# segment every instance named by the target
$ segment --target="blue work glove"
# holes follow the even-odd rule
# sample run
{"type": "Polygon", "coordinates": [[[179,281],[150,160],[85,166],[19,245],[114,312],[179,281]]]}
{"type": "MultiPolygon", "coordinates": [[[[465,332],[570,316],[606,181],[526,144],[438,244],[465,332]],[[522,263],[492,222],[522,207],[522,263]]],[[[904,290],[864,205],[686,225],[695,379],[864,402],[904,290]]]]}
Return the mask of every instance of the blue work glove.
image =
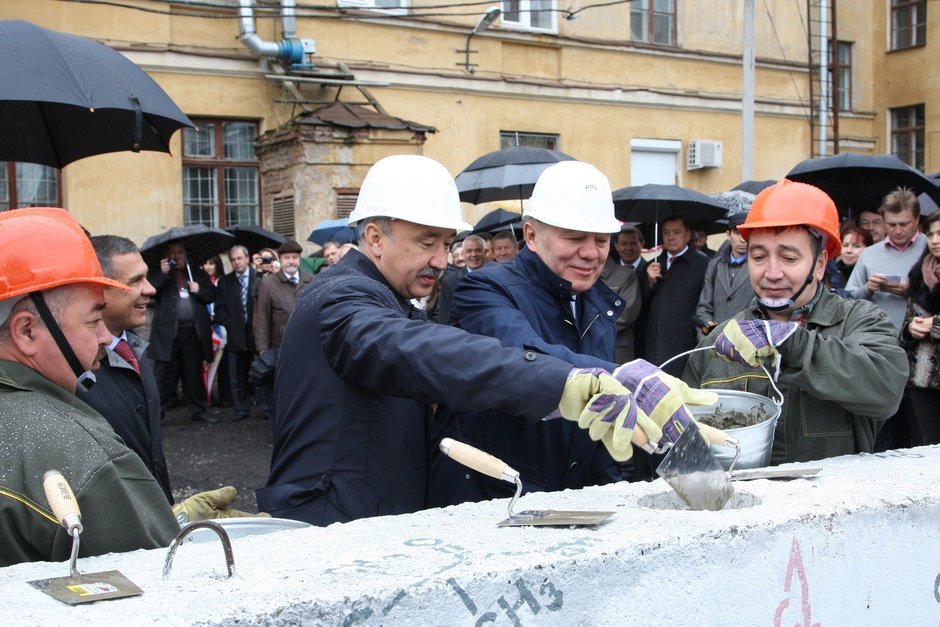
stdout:
{"type": "Polygon", "coordinates": [[[775,372],[774,379],[778,375],[781,357],[776,347],[780,345],[796,331],[798,324],[790,321],[784,322],[768,320],[740,320],[732,319],[727,323],[715,342],[714,349],[720,355],[731,361],[754,367],[761,367],[766,361],[773,365],[775,372]]]}
{"type": "Polygon", "coordinates": [[[619,366],[612,375],[626,388],[632,392],[639,410],[647,415],[661,429],[665,440],[673,444],[693,419],[687,405],[714,405],[718,400],[717,394],[689,387],[685,382],[665,373],[653,364],[641,359],[619,366]]]}
{"type": "Polygon", "coordinates": [[[557,410],[562,417],[577,422],[580,428],[587,430],[592,439],[603,443],[612,457],[618,461],[627,461],[632,455],[632,443],[635,428],[639,426],[651,442],[656,442],[661,436],[660,428],[644,413],[637,410],[630,392],[605,370],[598,368],[585,369],[573,368],[569,373],[557,410]]]}

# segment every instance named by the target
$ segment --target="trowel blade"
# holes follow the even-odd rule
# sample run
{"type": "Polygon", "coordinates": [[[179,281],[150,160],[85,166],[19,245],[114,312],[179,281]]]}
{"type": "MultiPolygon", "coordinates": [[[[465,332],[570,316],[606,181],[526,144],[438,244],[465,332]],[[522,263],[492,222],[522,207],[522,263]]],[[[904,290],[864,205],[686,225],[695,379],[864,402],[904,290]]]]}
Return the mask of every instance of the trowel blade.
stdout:
{"type": "Polygon", "coordinates": [[[27,582],[37,589],[69,605],[75,605],[103,600],[142,595],[143,591],[120,573],[116,570],[94,573],[85,573],[75,577],[71,576],[38,580],[27,582]]]}
{"type": "Polygon", "coordinates": [[[657,473],[667,481],[692,510],[721,510],[734,493],[734,489],[723,467],[712,452],[696,423],[691,421],[676,441],[657,469],[657,473]]]}
{"type": "Polygon", "coordinates": [[[527,510],[513,514],[515,515],[498,523],[497,527],[528,526],[561,526],[565,527],[586,526],[596,526],[604,522],[616,512],[604,511],[572,511],[550,510],[527,510]]]}

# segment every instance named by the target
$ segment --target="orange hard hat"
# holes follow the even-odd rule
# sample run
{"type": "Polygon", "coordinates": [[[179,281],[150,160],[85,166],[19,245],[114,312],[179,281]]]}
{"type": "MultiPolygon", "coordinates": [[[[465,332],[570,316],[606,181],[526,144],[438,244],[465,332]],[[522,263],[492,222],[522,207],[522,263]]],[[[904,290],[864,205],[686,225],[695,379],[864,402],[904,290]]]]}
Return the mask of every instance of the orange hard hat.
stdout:
{"type": "Polygon", "coordinates": [[[797,226],[806,226],[827,234],[826,248],[830,260],[834,259],[841,251],[841,240],[839,232],[839,218],[837,209],[831,198],[819,188],[803,183],[782,179],[777,183],[761,191],[753,201],[746,220],[738,229],[742,236],[747,240],[751,229],[797,226]]]}
{"type": "Polygon", "coordinates": [[[69,284],[90,283],[127,290],[127,286],[117,281],[105,278],[91,242],[77,221],[65,209],[44,207],[16,209],[0,213],[0,301],[69,284]]]}

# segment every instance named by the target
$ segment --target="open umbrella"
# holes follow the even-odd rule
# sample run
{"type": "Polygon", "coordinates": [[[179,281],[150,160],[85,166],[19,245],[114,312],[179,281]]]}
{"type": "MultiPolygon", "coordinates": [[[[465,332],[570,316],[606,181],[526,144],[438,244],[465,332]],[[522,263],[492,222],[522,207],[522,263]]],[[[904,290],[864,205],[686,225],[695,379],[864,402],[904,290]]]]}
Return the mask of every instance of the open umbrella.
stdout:
{"type": "Polygon", "coordinates": [[[530,197],[536,181],[544,169],[555,163],[575,159],[564,153],[548,149],[522,146],[516,146],[488,153],[475,160],[456,176],[456,183],[461,201],[475,204],[501,200],[521,200],[530,197]]]}
{"type": "Polygon", "coordinates": [[[351,243],[356,243],[358,238],[356,231],[353,227],[348,226],[348,219],[346,218],[331,220],[325,220],[316,225],[306,240],[322,246],[330,241],[334,241],[340,244],[351,243]]]}
{"type": "Polygon", "coordinates": [[[777,181],[773,179],[769,179],[765,180],[748,180],[741,183],[734,187],[731,191],[744,191],[755,195],[759,193],[764,189],[776,183],[777,181]]]}
{"type": "Polygon", "coordinates": [[[908,187],[917,193],[926,193],[936,200],[940,200],[937,186],[921,173],[893,155],[869,155],[849,153],[843,153],[834,156],[805,160],[796,165],[785,177],[791,180],[803,182],[819,187],[832,198],[842,216],[853,216],[864,210],[877,210],[884,196],[900,186],[908,187]]]}
{"type": "Polygon", "coordinates": [[[233,244],[239,244],[248,248],[250,254],[265,248],[271,248],[276,249],[282,244],[286,242],[287,238],[279,234],[256,225],[244,225],[246,226],[226,227],[225,230],[233,235],[235,239],[233,244]]]}
{"type": "Polygon", "coordinates": [[[186,249],[186,256],[189,264],[199,265],[208,258],[228,250],[235,242],[234,236],[224,230],[199,224],[180,227],[174,227],[162,233],[147,238],[140,248],[142,255],[150,268],[158,267],[165,254],[167,244],[174,241],[180,241],[186,249]]]}
{"type": "Polygon", "coordinates": [[[45,29],[24,20],[0,21],[0,122],[0,161],[26,161],[60,168],[77,159],[108,152],[145,150],[169,152],[169,139],[177,129],[195,126],[157,84],[141,69],[117,51],[87,38],[45,29]]]}
{"type": "Polygon", "coordinates": [[[716,201],[727,209],[727,215],[729,218],[732,214],[749,212],[751,205],[757,194],[739,190],[726,191],[708,195],[709,197],[716,201]]]}
{"type": "Polygon", "coordinates": [[[489,212],[480,219],[474,226],[472,233],[489,232],[491,233],[509,228],[519,223],[522,218],[521,214],[503,209],[499,208],[489,212]]]}
{"type": "Polygon", "coordinates": [[[658,241],[658,225],[668,218],[681,218],[691,224],[703,224],[724,218],[727,214],[726,208],[717,201],[702,193],[675,185],[647,184],[645,185],[622,188],[613,192],[613,199],[616,217],[623,222],[641,222],[654,224],[654,248],[658,241]]]}

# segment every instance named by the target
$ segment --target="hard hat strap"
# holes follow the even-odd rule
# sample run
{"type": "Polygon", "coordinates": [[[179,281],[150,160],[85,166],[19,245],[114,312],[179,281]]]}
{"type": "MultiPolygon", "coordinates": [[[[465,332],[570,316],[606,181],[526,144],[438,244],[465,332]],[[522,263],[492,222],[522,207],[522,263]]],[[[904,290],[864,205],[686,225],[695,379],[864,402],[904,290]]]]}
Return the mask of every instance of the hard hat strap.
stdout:
{"type": "Polygon", "coordinates": [[[83,368],[68,341],[57,323],[40,292],[31,292],[30,296],[40,316],[56,343],[60,351],[68,363],[76,377],[78,384],[86,390],[90,389],[95,382],[95,378],[93,374],[83,368]]]}
{"type": "Polygon", "coordinates": [[[814,252],[814,254],[810,270],[801,288],[790,298],[786,299],[782,302],[769,302],[765,299],[759,299],[760,303],[768,312],[779,313],[792,310],[795,306],[797,300],[800,296],[813,281],[814,277],[814,271],[816,263],[821,253],[821,247],[814,252]]]}

